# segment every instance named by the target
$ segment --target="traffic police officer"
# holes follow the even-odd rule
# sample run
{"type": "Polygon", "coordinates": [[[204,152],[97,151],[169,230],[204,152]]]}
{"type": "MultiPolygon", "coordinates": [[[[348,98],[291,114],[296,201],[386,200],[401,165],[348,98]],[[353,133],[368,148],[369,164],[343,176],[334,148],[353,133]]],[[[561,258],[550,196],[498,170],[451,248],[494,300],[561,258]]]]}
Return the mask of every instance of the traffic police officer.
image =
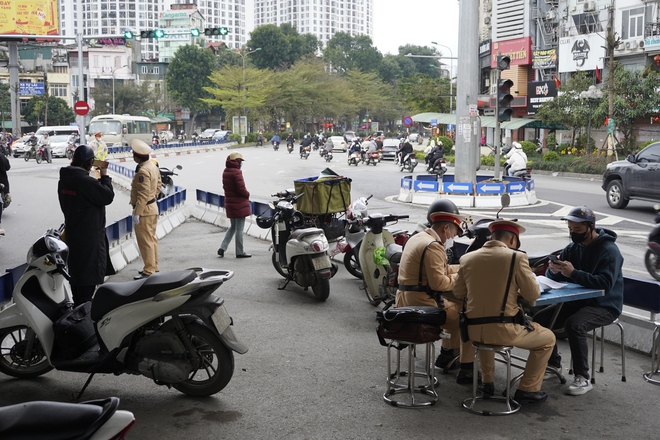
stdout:
{"type": "Polygon", "coordinates": [[[137,165],[131,188],[130,204],[133,208],[133,221],[136,239],[144,264],[143,270],[139,272],[135,279],[145,278],[158,271],[158,244],[156,234],[158,215],[157,196],[161,189],[161,179],[160,172],[156,164],[150,160],[151,149],[147,143],[136,138],[130,143],[133,151],[133,157],[137,165]]]}
{"type": "MultiPolygon", "coordinates": [[[[537,323],[527,323],[522,310],[517,304],[518,294],[530,302],[536,301],[540,295],[540,287],[530,267],[526,254],[517,251],[520,245],[519,234],[525,231],[524,227],[514,222],[505,220],[497,220],[489,224],[491,239],[482,248],[462,256],[453,292],[457,298],[466,298],[466,313],[468,320],[469,340],[492,345],[510,345],[530,351],[523,376],[514,398],[518,403],[542,402],[547,399],[547,394],[540,390],[547,364],[555,344],[555,336],[551,331],[537,323]]],[[[483,392],[490,395],[494,394],[494,352],[480,352],[480,360],[483,377],[483,392]]]]}

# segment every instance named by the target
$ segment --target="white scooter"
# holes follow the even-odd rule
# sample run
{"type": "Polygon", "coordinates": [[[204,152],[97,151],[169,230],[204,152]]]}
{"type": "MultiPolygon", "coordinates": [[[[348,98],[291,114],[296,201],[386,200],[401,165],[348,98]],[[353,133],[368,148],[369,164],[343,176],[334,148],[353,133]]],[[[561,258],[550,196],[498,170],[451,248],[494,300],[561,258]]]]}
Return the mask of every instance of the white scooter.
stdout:
{"type": "Polygon", "coordinates": [[[242,354],[249,349],[235,337],[231,327],[232,321],[224,306],[224,300],[212,293],[233,276],[233,272],[198,268],[158,273],[137,281],[104,283],[96,290],[94,299],[71,310],[71,296],[66,267],[68,248],[61,238],[61,231],[50,229],[31,246],[27,256],[28,267],[14,288],[12,303],[0,312],[0,372],[19,378],[37,377],[53,369],[91,374],[79,395],[83,393],[95,373],[144,375],[159,385],[171,386],[183,393],[195,396],[207,396],[217,393],[227,385],[233,375],[234,361],[232,350],[242,354]]]}
{"type": "Polygon", "coordinates": [[[67,403],[47,401],[33,401],[0,408],[0,439],[60,438],[86,440],[123,440],[134,424],[136,419],[130,411],[118,410],[119,400],[116,396],[104,399],[77,403],[67,403]]]}
{"type": "Polygon", "coordinates": [[[264,229],[271,229],[272,249],[272,263],[278,273],[286,279],[278,286],[279,291],[285,289],[289,282],[293,281],[307,290],[311,286],[314,296],[323,302],[328,298],[330,291],[329,279],[336,273],[337,267],[333,265],[328,254],[329,245],[323,230],[315,227],[306,227],[305,216],[294,208],[294,203],[305,194],[303,193],[296,196],[294,190],[285,190],[272,195],[280,200],[269,204],[274,213],[272,216],[261,215],[257,217],[257,225],[264,229]]]}
{"type": "Polygon", "coordinates": [[[386,300],[391,299],[392,294],[391,289],[387,288],[389,282],[388,277],[389,269],[382,263],[386,261],[385,256],[386,247],[396,243],[391,232],[384,228],[387,223],[396,222],[401,219],[409,218],[409,215],[389,215],[385,216],[378,213],[374,213],[362,220],[363,225],[369,229],[362,241],[359,251],[359,261],[363,276],[365,292],[370,303],[375,306],[386,300]],[[380,254],[375,256],[374,253],[380,254]]]}

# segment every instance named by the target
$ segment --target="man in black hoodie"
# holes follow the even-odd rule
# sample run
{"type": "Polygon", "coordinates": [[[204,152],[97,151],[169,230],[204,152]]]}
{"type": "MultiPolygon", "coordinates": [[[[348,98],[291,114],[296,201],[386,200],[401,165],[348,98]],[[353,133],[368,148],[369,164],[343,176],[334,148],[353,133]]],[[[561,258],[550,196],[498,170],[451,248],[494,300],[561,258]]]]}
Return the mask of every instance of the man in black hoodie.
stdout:
{"type": "MultiPolygon", "coordinates": [[[[545,276],[557,281],[575,283],[589,288],[605,290],[604,296],[585,300],[568,302],[563,305],[553,328],[564,328],[567,334],[572,357],[575,380],[564,392],[570,395],[582,395],[593,388],[590,382],[588,356],[587,333],[596,328],[610,324],[621,315],[623,304],[623,276],[622,272],[623,258],[615,242],[617,234],[610,230],[595,227],[595,216],[592,210],[585,206],[574,207],[563,219],[567,221],[572,243],[564,248],[556,261],[551,261],[545,276]]],[[[533,320],[546,327],[550,325],[555,306],[539,311],[533,320]]],[[[555,346],[548,364],[560,368],[561,359],[555,346]]]]}
{"type": "Polygon", "coordinates": [[[88,145],[80,145],[74,152],[71,166],[60,168],[60,179],[58,185],[58,196],[65,223],[65,241],[69,248],[68,267],[71,278],[70,283],[74,302],[76,306],[92,299],[96,286],[103,283],[104,277],[115,273],[110,261],[105,226],[106,221],[105,206],[112,203],[114,196],[112,182],[105,166],[100,168],[100,180],[90,176],[90,170],[94,161],[94,151],[88,145]]]}

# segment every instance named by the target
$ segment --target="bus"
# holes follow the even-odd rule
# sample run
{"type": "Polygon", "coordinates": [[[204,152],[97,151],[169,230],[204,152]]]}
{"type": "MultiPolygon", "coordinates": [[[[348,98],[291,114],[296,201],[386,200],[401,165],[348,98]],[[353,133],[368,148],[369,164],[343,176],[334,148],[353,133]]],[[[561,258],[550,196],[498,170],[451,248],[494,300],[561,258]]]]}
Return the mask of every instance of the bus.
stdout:
{"type": "Polygon", "coordinates": [[[102,132],[102,140],[106,143],[108,147],[117,147],[130,144],[133,139],[139,139],[150,145],[152,140],[152,122],[150,118],[142,116],[133,116],[125,114],[123,115],[102,115],[94,117],[89,124],[88,133],[91,138],[95,133],[102,132]]]}

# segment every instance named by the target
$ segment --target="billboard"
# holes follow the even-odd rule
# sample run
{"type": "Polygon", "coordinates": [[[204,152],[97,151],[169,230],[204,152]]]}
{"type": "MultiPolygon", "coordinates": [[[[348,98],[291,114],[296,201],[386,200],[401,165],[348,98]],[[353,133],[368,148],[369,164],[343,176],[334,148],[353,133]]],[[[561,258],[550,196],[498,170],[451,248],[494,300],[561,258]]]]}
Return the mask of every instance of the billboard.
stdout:
{"type": "Polygon", "coordinates": [[[43,95],[45,92],[45,87],[43,82],[39,83],[25,82],[19,82],[19,96],[24,96],[43,95]]]}
{"type": "Polygon", "coordinates": [[[510,65],[527,65],[531,64],[531,37],[525,37],[517,39],[491,42],[491,68],[497,68],[497,58],[498,54],[506,55],[510,57],[511,61],[510,65]]]}
{"type": "Polygon", "coordinates": [[[574,37],[559,38],[559,55],[558,57],[560,73],[580,71],[586,71],[595,70],[596,66],[603,69],[603,59],[605,56],[604,42],[603,37],[595,33],[590,34],[585,34],[574,37]]]}
{"type": "Polygon", "coordinates": [[[544,50],[534,50],[532,53],[532,69],[552,69],[556,68],[557,62],[557,49],[546,49],[544,50]]]}
{"type": "Polygon", "coordinates": [[[545,102],[552,101],[557,95],[556,83],[553,79],[549,81],[529,82],[528,85],[528,103],[527,105],[528,115],[532,115],[536,114],[538,110],[545,102]]]}
{"type": "Polygon", "coordinates": [[[37,35],[59,35],[57,8],[57,0],[0,0],[0,34],[37,35]]]}

